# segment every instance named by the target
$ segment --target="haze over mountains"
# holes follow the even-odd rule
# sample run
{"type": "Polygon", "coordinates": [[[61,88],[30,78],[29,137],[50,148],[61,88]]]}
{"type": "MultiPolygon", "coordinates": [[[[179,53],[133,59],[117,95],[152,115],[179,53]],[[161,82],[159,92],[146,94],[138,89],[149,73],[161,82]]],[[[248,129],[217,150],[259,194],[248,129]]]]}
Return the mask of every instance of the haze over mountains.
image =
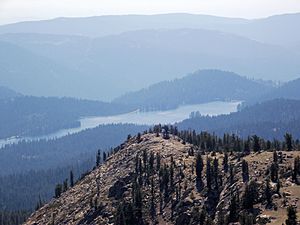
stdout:
{"type": "MultiPolygon", "coordinates": [[[[107,193],[117,191],[125,183],[129,194],[139,183],[145,194],[146,212],[150,203],[150,177],[155,180],[158,193],[164,189],[164,198],[156,196],[164,206],[157,210],[158,224],[166,224],[162,221],[174,224],[198,224],[196,216],[189,223],[181,222],[192,218],[188,215],[199,215],[199,201],[205,205],[203,212],[209,215],[207,221],[218,218],[224,207],[213,205],[224,200],[231,204],[228,198],[234,180],[229,177],[237,174],[230,167],[242,173],[241,160],[249,155],[249,163],[260,158],[260,154],[273,155],[267,151],[280,150],[295,156],[291,150],[299,149],[300,129],[300,32],[298,28],[300,21],[300,14],[288,14],[253,20],[178,13],[174,14],[152,15],[104,16],[85,18],[61,18],[45,21],[24,22],[0,26],[0,225],[5,221],[8,225],[21,223],[35,207],[39,208],[52,198],[55,186],[65,192],[60,199],[56,188],[54,205],[50,204],[32,216],[28,224],[56,223],[89,224],[93,221],[103,224],[118,224],[114,211],[118,212],[117,199],[106,198],[107,193]],[[213,178],[219,172],[225,180],[214,179],[214,193],[209,193],[209,185],[201,192],[198,188],[194,171],[196,152],[213,157],[213,178]],[[176,198],[184,196],[174,210],[175,185],[166,186],[158,183],[165,179],[172,183],[174,168],[177,185],[176,198]],[[219,171],[217,158],[222,159],[229,151],[231,164],[219,171]],[[155,150],[157,172],[153,173],[154,154],[150,155],[149,149],[155,150]],[[151,121],[165,121],[160,125],[152,127],[137,124],[151,124],[151,121]],[[169,161],[160,168],[159,153],[163,153],[162,162],[169,161]],[[140,172],[125,182],[125,178],[132,175],[138,168],[140,172]],[[82,179],[74,186],[74,177],[82,179]],[[185,204],[185,215],[179,209],[185,204]],[[74,207],[74,197],[80,202],[74,207]],[[52,209],[61,213],[57,215],[52,214],[52,209]],[[272,139],[286,139],[281,142],[272,139]],[[182,177],[182,172],[186,173],[186,178],[182,177]],[[220,114],[234,112],[225,116],[220,114]],[[190,112],[195,109],[202,112],[190,112]],[[153,114],[160,120],[154,120],[153,114]],[[94,196],[97,187],[98,196],[94,196]],[[93,172],[86,173],[94,167],[93,172]],[[214,196],[219,199],[210,200],[214,196]]],[[[290,183],[292,161],[291,157],[282,169],[286,189],[297,187],[297,177],[290,183]]],[[[236,193],[242,194],[248,185],[239,174],[236,193]]],[[[270,171],[262,166],[259,178],[262,183],[270,171]]],[[[263,212],[267,206],[263,200],[260,204],[258,212],[263,212]]],[[[253,163],[253,176],[257,175],[257,164],[253,163]]],[[[270,185],[278,187],[282,184],[277,180],[270,185]]],[[[235,214],[243,214],[241,210],[236,210],[235,214]]],[[[148,217],[137,216],[148,221],[148,217]]]]}
{"type": "Polygon", "coordinates": [[[1,76],[0,82],[5,85],[25,94],[35,95],[58,96],[68,96],[95,99],[110,100],[129,91],[133,91],[157,82],[181,77],[188,73],[201,69],[218,69],[232,71],[251,78],[270,80],[289,80],[299,78],[300,70],[298,60],[300,53],[297,49],[299,42],[299,31],[291,25],[299,20],[300,14],[283,15],[257,20],[232,19],[198,15],[180,14],[168,14],[149,16],[109,16],[86,18],[64,18],[47,21],[27,22],[0,26],[2,53],[0,64],[1,76]],[[19,57],[11,58],[3,52],[11,52],[19,57]],[[10,68],[16,63],[22,65],[22,69],[10,68]],[[33,86],[27,81],[34,79],[37,85],[33,86]]]}
{"type": "Polygon", "coordinates": [[[229,18],[205,15],[198,15],[178,13],[173,14],[147,15],[104,16],[81,18],[60,18],[49,20],[17,23],[1,26],[0,33],[35,33],[67,35],[75,35],[95,37],[117,34],[133,30],[154,29],[180,29],[185,28],[219,30],[236,34],[266,43],[287,46],[292,46],[299,43],[300,33],[295,24],[299,23],[300,19],[300,13],[271,16],[267,18],[249,20],[237,18],[229,18]]]}

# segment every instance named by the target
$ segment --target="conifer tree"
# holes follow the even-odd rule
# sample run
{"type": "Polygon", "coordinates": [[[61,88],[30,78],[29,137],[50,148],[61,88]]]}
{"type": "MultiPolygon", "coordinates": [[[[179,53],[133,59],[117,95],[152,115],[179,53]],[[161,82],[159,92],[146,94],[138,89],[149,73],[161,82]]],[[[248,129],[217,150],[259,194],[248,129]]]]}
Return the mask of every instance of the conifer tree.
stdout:
{"type": "Polygon", "coordinates": [[[213,163],[213,175],[214,179],[215,189],[218,193],[219,190],[219,170],[218,166],[219,166],[218,160],[215,156],[213,163]]]}
{"type": "Polygon", "coordinates": [[[273,151],[273,161],[274,163],[278,163],[278,155],[276,149],[273,151]]]}
{"type": "Polygon", "coordinates": [[[253,135],[255,136],[252,136],[253,144],[253,151],[256,152],[260,151],[261,150],[260,143],[260,139],[257,135],[253,135]]]}
{"type": "Polygon", "coordinates": [[[285,143],[288,151],[292,151],[293,147],[292,143],[293,141],[292,135],[288,133],[287,132],[284,136],[285,140],[285,143]]]}
{"type": "Polygon", "coordinates": [[[224,171],[226,174],[228,171],[228,166],[229,168],[228,161],[228,155],[227,151],[225,151],[223,160],[223,164],[222,162],[224,171]]]}
{"type": "Polygon", "coordinates": [[[103,151],[103,162],[105,162],[107,158],[107,156],[106,152],[103,151]]]}
{"type": "Polygon", "coordinates": [[[160,169],[161,162],[161,158],[159,153],[157,153],[156,156],[156,170],[159,171],[160,169]]]}
{"type": "Polygon", "coordinates": [[[200,153],[198,153],[196,159],[196,176],[197,182],[198,180],[201,184],[202,182],[202,177],[203,165],[203,161],[202,157],[200,153]]]}
{"type": "Polygon", "coordinates": [[[68,179],[65,179],[63,183],[63,192],[67,191],[68,187],[68,179]]]}
{"type": "Polygon", "coordinates": [[[243,208],[244,209],[248,210],[249,209],[253,209],[253,207],[256,202],[258,198],[258,186],[256,182],[251,180],[249,184],[246,184],[245,192],[244,192],[242,204],[243,208]]]}
{"type": "Polygon", "coordinates": [[[272,163],[270,169],[270,177],[272,182],[277,182],[278,180],[278,164],[276,163],[272,163]]]}
{"type": "Polygon", "coordinates": [[[70,187],[73,187],[74,185],[74,177],[72,169],[70,172],[70,187]]]}
{"type": "Polygon", "coordinates": [[[62,190],[62,185],[61,184],[57,184],[55,188],[55,198],[59,198],[61,196],[62,190]]]}
{"type": "Polygon", "coordinates": [[[229,211],[228,220],[229,223],[233,223],[238,221],[238,205],[237,198],[235,193],[231,192],[230,199],[229,211]]]}
{"type": "Polygon", "coordinates": [[[234,173],[234,168],[233,164],[230,164],[230,168],[229,166],[230,170],[230,174],[229,178],[231,186],[234,182],[234,176],[235,178],[234,173]]]}
{"type": "Polygon", "coordinates": [[[297,213],[296,209],[292,206],[289,206],[287,209],[287,213],[288,219],[284,222],[286,222],[286,225],[297,225],[297,213]]]}
{"type": "Polygon", "coordinates": [[[249,171],[248,162],[245,160],[243,160],[242,163],[242,172],[243,182],[248,182],[249,180],[249,171]]]}
{"type": "Polygon", "coordinates": [[[212,185],[212,181],[211,166],[211,160],[208,156],[207,158],[206,169],[206,179],[207,187],[208,191],[211,191],[212,185]]]}
{"type": "Polygon", "coordinates": [[[101,152],[99,149],[96,156],[96,167],[100,167],[99,166],[101,162],[101,152]]]}
{"type": "Polygon", "coordinates": [[[155,197],[154,182],[154,180],[152,176],[151,183],[151,200],[150,211],[152,219],[154,219],[156,214],[156,210],[155,197]]]}
{"type": "Polygon", "coordinates": [[[265,191],[265,197],[267,202],[267,206],[270,206],[272,203],[272,191],[270,185],[270,180],[268,179],[266,180],[265,191]]]}

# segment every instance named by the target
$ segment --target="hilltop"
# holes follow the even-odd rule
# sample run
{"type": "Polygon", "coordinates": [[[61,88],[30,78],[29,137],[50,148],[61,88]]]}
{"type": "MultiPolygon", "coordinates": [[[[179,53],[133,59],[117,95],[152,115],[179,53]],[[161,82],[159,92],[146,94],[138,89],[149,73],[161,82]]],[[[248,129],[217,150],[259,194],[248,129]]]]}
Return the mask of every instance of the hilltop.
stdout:
{"type": "Polygon", "coordinates": [[[165,81],[154,84],[147,88],[126,94],[114,100],[115,103],[122,103],[148,110],[162,110],[175,108],[181,105],[198,104],[216,101],[223,101],[238,100],[242,101],[254,98],[254,97],[262,95],[274,89],[272,85],[262,82],[251,80],[232,72],[210,69],[212,70],[199,70],[182,78],[169,81],[165,81]]]}
{"type": "MultiPolygon", "coordinates": [[[[281,151],[275,152],[271,150],[273,144],[260,139],[259,144],[264,151],[257,148],[255,140],[241,140],[234,136],[225,136],[216,143],[210,141],[219,138],[205,133],[198,134],[185,132],[177,133],[176,129],[171,132],[180,136],[159,133],[158,129],[153,133],[147,133],[128,138],[126,142],[115,148],[113,153],[105,160],[103,164],[97,167],[80,180],[73,187],[67,188],[62,194],[60,187],[56,188],[56,197],[30,216],[25,224],[29,225],[38,224],[204,224],[228,224],[229,222],[248,221],[240,224],[282,224],[286,219],[286,208],[289,206],[300,207],[299,197],[300,186],[296,184],[300,174],[298,162],[296,157],[300,155],[299,151],[281,151]],[[251,153],[245,148],[241,151],[233,151],[235,143],[248,144],[256,151],[251,153]],[[187,143],[188,139],[196,145],[187,143]],[[231,151],[221,151],[227,148],[231,151]]],[[[285,150],[288,145],[278,144],[285,150]]],[[[299,147],[296,141],[293,147],[299,147]]]]}

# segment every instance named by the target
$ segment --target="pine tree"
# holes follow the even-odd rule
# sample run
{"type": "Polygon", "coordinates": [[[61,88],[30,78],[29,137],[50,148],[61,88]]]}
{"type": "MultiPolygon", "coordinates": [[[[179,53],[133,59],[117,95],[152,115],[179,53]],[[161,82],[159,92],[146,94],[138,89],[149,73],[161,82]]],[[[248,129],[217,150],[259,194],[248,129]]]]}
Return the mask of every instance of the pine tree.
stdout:
{"type": "Polygon", "coordinates": [[[59,198],[61,196],[62,190],[62,185],[61,184],[57,184],[55,188],[55,198],[59,198]]]}
{"type": "Polygon", "coordinates": [[[243,212],[241,215],[239,220],[241,225],[254,225],[254,217],[252,213],[247,212],[243,212]]]}
{"type": "Polygon", "coordinates": [[[260,139],[257,135],[253,135],[255,136],[252,136],[253,144],[253,151],[256,152],[260,151],[261,150],[260,143],[260,139]]]}
{"type": "Polygon", "coordinates": [[[96,156],[96,167],[100,167],[99,166],[101,162],[101,152],[99,149],[96,156]]]}
{"type": "Polygon", "coordinates": [[[73,187],[74,185],[74,177],[72,169],[70,172],[70,187],[73,187]]]}
{"type": "Polygon", "coordinates": [[[207,187],[208,191],[211,191],[212,185],[212,181],[211,166],[211,160],[208,156],[207,158],[206,169],[206,179],[207,187]]]}
{"type": "Polygon", "coordinates": [[[105,162],[107,158],[107,156],[106,152],[103,151],[103,162],[105,162]]]}
{"type": "Polygon", "coordinates": [[[198,180],[201,184],[202,182],[202,177],[203,165],[203,161],[202,157],[200,153],[198,153],[196,159],[196,176],[197,182],[198,180]]]}
{"type": "Polygon", "coordinates": [[[230,197],[231,197],[230,201],[229,210],[228,222],[231,223],[237,222],[238,220],[238,205],[237,198],[236,193],[235,195],[232,191],[230,197]]]}
{"type": "Polygon", "coordinates": [[[278,155],[276,150],[274,150],[273,153],[273,161],[274,163],[278,163],[278,155]]]}
{"type": "Polygon", "coordinates": [[[289,206],[287,209],[287,213],[288,219],[284,222],[286,222],[286,225],[297,225],[297,213],[296,209],[292,206],[289,206]]]}
{"type": "Polygon", "coordinates": [[[249,180],[249,171],[248,162],[245,160],[243,160],[242,163],[242,172],[243,182],[248,182],[249,180]]]}
{"type": "Polygon", "coordinates": [[[151,200],[150,211],[152,219],[154,219],[156,214],[156,210],[155,197],[154,183],[154,179],[152,177],[151,182],[151,200]]]}
{"type": "Polygon", "coordinates": [[[229,166],[230,170],[230,174],[229,178],[231,186],[234,182],[234,168],[233,164],[230,164],[230,168],[229,166]]]}
{"type": "Polygon", "coordinates": [[[66,192],[68,189],[68,179],[65,179],[63,183],[63,192],[66,192]]]}
{"type": "Polygon", "coordinates": [[[161,158],[159,153],[157,153],[156,156],[156,170],[159,171],[160,169],[161,162],[161,158]]]}
{"type": "Polygon", "coordinates": [[[215,189],[218,193],[219,190],[219,167],[218,169],[219,164],[218,160],[215,156],[213,163],[213,175],[214,179],[215,189]]]}
{"type": "Polygon", "coordinates": [[[153,152],[150,153],[149,162],[149,166],[150,174],[153,174],[154,170],[154,163],[155,157],[153,152]]]}
{"type": "Polygon", "coordinates": [[[246,185],[245,191],[243,196],[243,200],[242,203],[243,209],[253,209],[253,207],[256,202],[258,198],[258,186],[256,182],[254,181],[250,181],[250,183],[246,185]]]}
{"type": "Polygon", "coordinates": [[[227,151],[225,151],[224,155],[223,164],[222,162],[224,171],[226,174],[228,171],[228,166],[229,168],[228,161],[228,155],[227,151]]]}
{"type": "Polygon", "coordinates": [[[139,144],[141,141],[141,133],[139,133],[138,132],[137,137],[136,139],[139,144]]]}
{"type": "Polygon", "coordinates": [[[292,177],[294,182],[297,183],[298,181],[297,177],[300,173],[300,158],[298,155],[294,160],[294,165],[292,177]]]}
{"type": "Polygon", "coordinates": [[[277,182],[278,180],[278,164],[276,163],[272,163],[270,169],[270,177],[272,182],[277,182]]]}
{"type": "Polygon", "coordinates": [[[292,145],[293,139],[291,134],[287,133],[284,135],[285,141],[287,148],[288,151],[292,151],[293,147],[292,145]]]}
{"type": "Polygon", "coordinates": [[[266,180],[265,191],[265,197],[267,202],[267,206],[270,206],[272,203],[272,191],[270,185],[270,180],[268,179],[266,180]]]}

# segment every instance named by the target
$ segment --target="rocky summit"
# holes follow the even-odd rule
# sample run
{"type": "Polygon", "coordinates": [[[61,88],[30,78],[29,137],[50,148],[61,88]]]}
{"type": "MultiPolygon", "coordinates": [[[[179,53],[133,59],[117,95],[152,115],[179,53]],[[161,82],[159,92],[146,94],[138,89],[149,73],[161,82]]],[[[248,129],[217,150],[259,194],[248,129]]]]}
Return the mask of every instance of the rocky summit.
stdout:
{"type": "Polygon", "coordinates": [[[83,177],[74,185],[32,214],[25,223],[26,225],[49,224],[160,224],[190,225],[197,224],[276,224],[281,225],[287,220],[287,207],[299,207],[300,186],[295,182],[294,167],[295,158],[300,155],[300,151],[262,151],[243,154],[232,151],[208,151],[190,143],[175,135],[165,136],[161,133],[144,133],[146,134],[129,137],[127,141],[121,145],[101,164],[83,177]]]}

